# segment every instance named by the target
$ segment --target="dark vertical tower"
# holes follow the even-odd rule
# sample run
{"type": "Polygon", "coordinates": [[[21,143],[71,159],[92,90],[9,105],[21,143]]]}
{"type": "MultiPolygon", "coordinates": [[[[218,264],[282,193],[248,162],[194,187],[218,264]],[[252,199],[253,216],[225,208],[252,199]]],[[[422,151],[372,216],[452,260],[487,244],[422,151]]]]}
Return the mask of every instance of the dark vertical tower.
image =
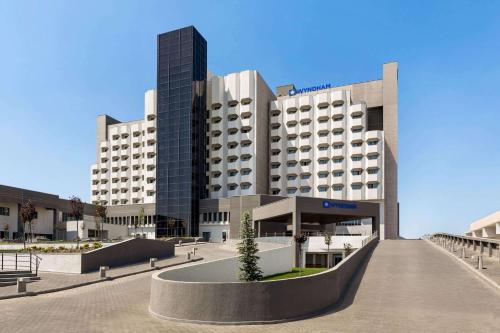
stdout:
{"type": "Polygon", "coordinates": [[[179,235],[198,235],[199,199],[204,198],[206,182],[205,147],[207,56],[207,42],[194,26],[188,27],[158,35],[157,58],[157,179],[156,191],[157,237],[171,235],[174,228],[179,235]]]}

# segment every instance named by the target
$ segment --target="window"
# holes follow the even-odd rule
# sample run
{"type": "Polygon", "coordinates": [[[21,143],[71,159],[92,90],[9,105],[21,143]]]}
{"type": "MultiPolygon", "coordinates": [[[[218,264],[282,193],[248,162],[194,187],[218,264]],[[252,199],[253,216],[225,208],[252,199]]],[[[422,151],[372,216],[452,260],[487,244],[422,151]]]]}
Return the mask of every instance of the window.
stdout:
{"type": "Polygon", "coordinates": [[[378,155],[376,154],[372,155],[368,155],[367,158],[370,160],[376,160],[378,157],[378,155]]]}
{"type": "Polygon", "coordinates": [[[325,173],[318,173],[318,178],[326,178],[328,177],[328,173],[324,172],[325,173]]]}
{"type": "Polygon", "coordinates": [[[376,174],[378,173],[378,169],[369,169],[367,170],[368,174],[376,174]]]}
{"type": "Polygon", "coordinates": [[[9,216],[10,214],[10,209],[7,207],[0,207],[0,215],[9,216]]]}
{"type": "Polygon", "coordinates": [[[272,190],[272,192],[273,195],[277,195],[281,192],[280,191],[279,189],[276,189],[272,190]]]}
{"type": "Polygon", "coordinates": [[[295,188],[287,188],[287,193],[289,194],[293,194],[295,193],[297,189],[295,188]]]}
{"type": "Polygon", "coordinates": [[[276,156],[280,154],[280,151],[278,150],[273,150],[271,154],[274,156],[276,156]]]}
{"type": "Polygon", "coordinates": [[[318,164],[323,165],[328,163],[328,159],[319,159],[318,162],[318,164]]]}
{"type": "Polygon", "coordinates": [[[361,147],[362,146],[362,142],[354,142],[350,145],[352,145],[352,147],[361,147]]]}
{"type": "Polygon", "coordinates": [[[300,190],[301,193],[309,193],[311,189],[310,187],[301,187],[300,190]]]}
{"type": "Polygon", "coordinates": [[[276,169],[280,167],[280,164],[279,163],[275,163],[271,165],[272,170],[273,169],[276,169]]]}
{"type": "Polygon", "coordinates": [[[368,186],[367,187],[370,189],[374,189],[378,188],[378,183],[370,183],[366,185],[368,186]]]}
{"type": "Polygon", "coordinates": [[[342,149],[344,145],[342,144],[334,144],[333,147],[335,149],[342,149]]]}
{"type": "Polygon", "coordinates": [[[306,180],[310,178],[310,174],[301,174],[300,178],[304,180],[306,180]]]}
{"type": "Polygon", "coordinates": [[[343,173],[342,171],[336,171],[338,172],[333,172],[333,176],[336,177],[340,177],[344,174],[343,173]]]}
{"type": "Polygon", "coordinates": [[[328,122],[328,118],[320,118],[319,120],[318,118],[318,123],[327,123],[328,122]]]}
{"type": "Polygon", "coordinates": [[[358,133],[362,132],[362,128],[353,128],[352,131],[352,133],[358,133]]]}
{"type": "Polygon", "coordinates": [[[295,175],[287,175],[287,180],[295,180],[297,176],[295,175]]]}
{"type": "Polygon", "coordinates": [[[358,190],[362,188],[362,184],[352,184],[351,187],[353,190],[358,190]]]}
{"type": "Polygon", "coordinates": [[[336,191],[342,191],[343,187],[343,185],[335,185],[334,187],[333,185],[333,190],[336,191]]]}
{"type": "Polygon", "coordinates": [[[300,148],[301,152],[309,152],[311,149],[311,147],[304,147],[300,148]]]}
{"type": "Polygon", "coordinates": [[[323,132],[318,132],[318,136],[320,137],[324,137],[328,136],[328,131],[321,131],[323,132]]]}
{"type": "Polygon", "coordinates": [[[344,226],[357,226],[361,225],[361,220],[354,220],[350,221],[344,221],[339,223],[339,225],[344,226]]]}
{"type": "Polygon", "coordinates": [[[228,184],[228,189],[231,190],[235,190],[237,187],[237,185],[235,184],[230,184],[229,186],[228,184]]]}
{"type": "Polygon", "coordinates": [[[318,189],[319,192],[327,192],[328,188],[327,186],[319,186],[318,189]]]}
{"type": "Polygon", "coordinates": [[[288,167],[292,167],[296,166],[297,162],[295,161],[289,161],[288,163],[287,161],[287,165],[288,167]]]}
{"type": "Polygon", "coordinates": [[[378,141],[379,140],[370,140],[366,142],[368,143],[366,144],[371,145],[377,145],[378,141]]]}
{"type": "Polygon", "coordinates": [[[342,135],[343,131],[343,129],[337,129],[339,130],[334,130],[333,133],[333,135],[342,135]]]}
{"type": "Polygon", "coordinates": [[[361,175],[362,174],[362,170],[353,170],[352,173],[352,175],[361,175]]]}
{"type": "Polygon", "coordinates": [[[229,171],[228,174],[231,178],[231,176],[236,176],[237,175],[237,171],[229,171]]]}
{"type": "Polygon", "coordinates": [[[328,146],[320,146],[318,147],[319,151],[324,151],[328,150],[328,146]]]}
{"type": "Polygon", "coordinates": [[[342,163],[343,162],[343,158],[334,158],[333,161],[335,163],[342,163]]]}
{"type": "Polygon", "coordinates": [[[274,142],[279,142],[281,138],[279,137],[272,137],[271,141],[274,142]]]}
{"type": "Polygon", "coordinates": [[[301,167],[302,166],[306,166],[310,165],[311,161],[309,160],[304,160],[300,162],[301,167]]]}
{"type": "Polygon", "coordinates": [[[243,169],[242,171],[241,169],[241,174],[244,175],[249,175],[251,173],[251,169],[243,169]]]}
{"type": "Polygon", "coordinates": [[[241,184],[241,189],[245,190],[250,188],[251,186],[251,184],[249,183],[243,183],[245,184],[241,184]]]}
{"type": "Polygon", "coordinates": [[[355,155],[357,156],[352,156],[352,161],[361,161],[363,157],[359,155],[355,155]]]}
{"type": "Polygon", "coordinates": [[[362,118],[362,114],[357,113],[359,114],[354,114],[350,117],[352,117],[352,119],[357,119],[362,118]]]}

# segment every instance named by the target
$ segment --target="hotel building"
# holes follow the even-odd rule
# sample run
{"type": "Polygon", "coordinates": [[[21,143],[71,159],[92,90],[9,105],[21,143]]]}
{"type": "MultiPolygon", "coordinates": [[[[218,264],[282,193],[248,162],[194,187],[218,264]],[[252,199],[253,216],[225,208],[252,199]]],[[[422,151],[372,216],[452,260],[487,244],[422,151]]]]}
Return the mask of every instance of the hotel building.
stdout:
{"type": "MultiPolygon", "coordinates": [[[[132,224],[142,206],[147,210],[151,237],[174,235],[197,235],[217,241],[238,236],[241,213],[290,197],[309,197],[324,200],[324,206],[351,207],[336,202],[368,202],[378,204],[377,228],[382,238],[397,238],[399,234],[399,211],[397,197],[397,63],[384,64],[382,79],[338,86],[327,84],[310,88],[297,88],[292,84],[279,86],[274,93],[256,70],[247,70],[218,77],[206,69],[207,43],[193,26],[158,35],[158,74],[157,89],[146,91],[144,120],[120,122],[106,115],[99,116],[97,122],[97,163],[91,167],[92,203],[101,202],[109,206],[112,224],[116,216],[126,224],[132,224]]],[[[373,230],[372,225],[357,215],[357,219],[339,218],[338,225],[342,232],[364,234],[373,230]]],[[[317,221],[308,221],[310,228],[302,227],[303,231],[326,231],[325,226],[317,221]]],[[[269,231],[294,232],[288,229],[270,227],[269,231]]]]}

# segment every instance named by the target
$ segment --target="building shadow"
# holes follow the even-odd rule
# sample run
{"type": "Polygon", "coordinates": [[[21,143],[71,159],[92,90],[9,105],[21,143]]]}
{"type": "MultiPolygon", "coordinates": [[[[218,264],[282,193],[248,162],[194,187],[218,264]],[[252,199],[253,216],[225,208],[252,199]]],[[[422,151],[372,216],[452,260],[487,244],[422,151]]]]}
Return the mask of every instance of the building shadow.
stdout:
{"type": "Polygon", "coordinates": [[[338,301],[332,305],[321,311],[308,317],[308,318],[312,318],[325,316],[333,313],[341,311],[347,308],[352,305],[368,265],[373,253],[377,247],[374,247],[367,255],[362,263],[355,272],[351,281],[342,293],[338,301]]]}

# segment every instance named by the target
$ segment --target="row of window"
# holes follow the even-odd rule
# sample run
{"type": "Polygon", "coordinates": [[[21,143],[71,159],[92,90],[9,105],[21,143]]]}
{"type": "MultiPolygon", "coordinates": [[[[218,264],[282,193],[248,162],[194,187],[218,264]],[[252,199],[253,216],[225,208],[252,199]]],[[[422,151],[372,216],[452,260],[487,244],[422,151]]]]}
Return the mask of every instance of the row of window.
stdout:
{"type": "MultiPolygon", "coordinates": [[[[294,194],[298,192],[305,194],[309,193],[313,189],[308,186],[298,188],[292,187],[286,189],[287,194],[294,194]]],[[[331,187],[333,191],[343,191],[345,187],[343,184],[332,185],[331,187]]],[[[351,190],[361,190],[365,185],[360,183],[351,184],[351,190]]],[[[326,185],[321,185],[317,187],[318,192],[327,192],[331,186],[326,185]]],[[[369,189],[377,189],[380,183],[369,183],[365,186],[369,189]]],[[[279,194],[281,190],[277,189],[273,189],[271,194],[279,194]]]]}
{"type": "Polygon", "coordinates": [[[215,223],[218,222],[229,222],[230,220],[230,213],[228,212],[207,212],[202,214],[201,222],[215,223]]]}
{"type": "MultiPolygon", "coordinates": [[[[354,162],[358,162],[363,160],[363,155],[353,155],[355,156],[351,156],[351,160],[354,162]]],[[[302,166],[308,166],[313,162],[309,159],[303,159],[305,160],[300,160],[300,164],[302,166]]],[[[336,157],[332,158],[333,163],[343,163],[344,159],[343,157],[336,157]]],[[[326,164],[331,160],[328,158],[322,158],[318,159],[318,164],[326,164]]],[[[372,154],[365,157],[369,160],[377,160],[379,156],[378,154],[372,154]]],[[[286,164],[287,167],[295,167],[299,162],[295,161],[288,161],[286,164]]],[[[271,162],[271,169],[276,169],[280,167],[281,163],[277,162],[273,162],[272,164],[271,162]]]]}
{"type": "MultiPolygon", "coordinates": [[[[236,107],[240,102],[242,106],[243,105],[247,105],[251,104],[252,100],[251,98],[242,98],[239,103],[237,100],[232,100],[227,102],[227,106],[230,108],[236,107]]],[[[222,106],[222,104],[220,103],[213,103],[212,106],[212,110],[219,110],[222,106]]]]}
{"type": "MultiPolygon", "coordinates": [[[[362,175],[363,171],[363,170],[359,169],[351,170],[351,174],[354,176],[362,175]]],[[[328,177],[330,173],[328,172],[317,172],[318,178],[326,178],[328,177]]],[[[310,173],[302,173],[304,174],[300,174],[300,179],[305,180],[306,180],[310,179],[311,175],[310,173]]],[[[336,171],[332,172],[333,177],[341,177],[345,174],[344,173],[343,171],[336,171]]],[[[370,168],[372,169],[367,169],[367,173],[370,174],[376,174],[379,172],[379,168],[370,168]]],[[[290,174],[286,176],[287,181],[288,180],[295,180],[298,176],[295,174],[290,174]]],[[[271,181],[279,181],[281,178],[281,176],[277,175],[271,177],[271,181]]]]}
{"type": "MultiPolygon", "coordinates": [[[[227,185],[227,189],[231,191],[236,190],[239,186],[241,189],[242,190],[247,190],[251,189],[252,185],[251,183],[242,183],[238,185],[238,184],[233,183],[227,185]]],[[[221,186],[219,185],[213,185],[211,189],[215,192],[217,192],[221,190],[221,186]]]]}

